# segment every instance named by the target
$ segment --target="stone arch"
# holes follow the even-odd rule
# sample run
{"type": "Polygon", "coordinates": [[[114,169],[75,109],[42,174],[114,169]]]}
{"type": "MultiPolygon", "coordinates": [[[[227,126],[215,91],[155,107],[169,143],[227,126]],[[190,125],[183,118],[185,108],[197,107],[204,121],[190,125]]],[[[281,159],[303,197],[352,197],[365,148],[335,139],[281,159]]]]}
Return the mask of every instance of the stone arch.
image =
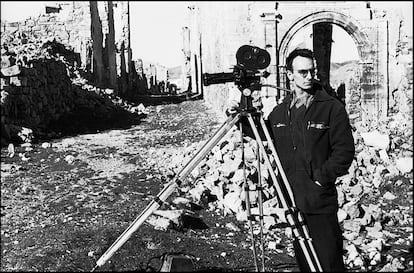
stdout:
{"type": "MultiPolygon", "coordinates": [[[[360,61],[360,65],[357,78],[351,91],[349,104],[346,107],[350,115],[351,119],[357,120],[363,118],[362,111],[365,107],[364,94],[367,94],[372,87],[364,83],[363,78],[372,79],[375,73],[375,72],[370,66],[370,60],[367,60],[369,53],[373,46],[369,38],[367,33],[363,32],[363,27],[353,18],[336,11],[328,11],[316,11],[295,20],[287,30],[281,40],[279,49],[280,55],[280,59],[279,63],[281,67],[285,66],[286,57],[291,52],[288,52],[289,44],[298,31],[311,24],[320,23],[329,23],[337,25],[346,31],[352,38],[356,45],[360,61]]],[[[284,75],[280,75],[282,79],[284,75]]]]}
{"type": "Polygon", "coordinates": [[[350,17],[336,11],[317,11],[304,16],[297,19],[288,29],[284,35],[281,40],[280,47],[280,53],[281,59],[279,63],[282,65],[285,65],[285,60],[289,52],[287,52],[289,44],[297,32],[305,27],[310,24],[321,23],[329,23],[337,25],[345,30],[352,38],[357,46],[358,52],[360,59],[362,59],[364,55],[363,52],[365,48],[369,48],[370,42],[368,37],[365,33],[361,31],[362,27],[355,21],[350,17]]]}

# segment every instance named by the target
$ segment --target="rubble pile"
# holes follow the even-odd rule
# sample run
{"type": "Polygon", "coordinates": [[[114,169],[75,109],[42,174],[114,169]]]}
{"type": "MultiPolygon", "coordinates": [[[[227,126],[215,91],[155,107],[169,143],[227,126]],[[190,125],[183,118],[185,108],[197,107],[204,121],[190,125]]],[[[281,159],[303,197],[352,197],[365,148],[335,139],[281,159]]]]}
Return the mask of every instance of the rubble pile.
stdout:
{"type": "MultiPolygon", "coordinates": [[[[337,214],[344,232],[344,248],[346,252],[344,257],[348,268],[371,270],[380,266],[382,271],[396,271],[404,269],[404,258],[393,257],[385,252],[393,244],[400,244],[412,247],[413,235],[412,231],[413,155],[412,144],[413,138],[412,117],[401,112],[390,117],[367,124],[360,122],[354,124],[355,129],[354,134],[356,154],[348,174],[337,179],[338,199],[340,208],[337,214]],[[403,231],[411,235],[404,237],[400,237],[403,231]]],[[[220,210],[225,214],[234,214],[238,220],[247,223],[247,215],[245,205],[245,191],[243,185],[243,174],[240,134],[235,128],[198,166],[183,185],[179,187],[180,192],[196,203],[204,204],[207,196],[210,201],[207,205],[210,210],[220,210]]],[[[263,178],[263,204],[265,232],[269,237],[269,244],[280,240],[280,235],[275,227],[281,223],[285,223],[284,212],[279,208],[274,186],[269,181],[265,166],[261,164],[263,178]]],[[[256,144],[249,138],[244,138],[245,157],[247,168],[246,173],[250,190],[250,200],[253,205],[252,214],[259,215],[257,194],[254,190],[257,184],[257,175],[256,144]]],[[[178,173],[200,147],[199,142],[184,148],[184,153],[176,152],[158,163],[163,170],[171,176],[178,173]]],[[[286,228],[284,234],[290,237],[290,229],[286,228]]]]}
{"type": "MultiPolygon", "coordinates": [[[[93,115],[105,118],[114,110],[122,109],[138,115],[143,115],[148,113],[143,105],[132,105],[114,94],[114,89],[101,88],[91,85],[85,77],[85,72],[79,67],[78,54],[54,40],[47,40],[26,34],[22,30],[14,33],[2,33],[1,64],[1,117],[2,129],[7,134],[2,134],[2,143],[14,138],[23,130],[42,130],[51,122],[56,121],[64,115],[72,112],[81,107],[89,110],[93,115]]],[[[24,141],[30,140],[33,138],[25,138],[24,141]]]]}

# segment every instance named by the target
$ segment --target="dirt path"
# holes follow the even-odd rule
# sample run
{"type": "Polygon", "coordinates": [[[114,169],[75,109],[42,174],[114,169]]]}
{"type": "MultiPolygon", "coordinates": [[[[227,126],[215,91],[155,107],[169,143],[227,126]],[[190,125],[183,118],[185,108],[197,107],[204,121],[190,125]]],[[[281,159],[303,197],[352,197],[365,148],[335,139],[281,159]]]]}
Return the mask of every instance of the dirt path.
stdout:
{"type": "MultiPolygon", "coordinates": [[[[196,148],[212,135],[222,121],[200,101],[189,101],[174,105],[149,106],[150,114],[141,124],[124,130],[112,130],[94,134],[85,134],[53,141],[50,147],[42,143],[26,147],[17,147],[13,158],[8,157],[6,148],[1,151],[2,172],[1,225],[1,271],[90,271],[97,260],[147,205],[168,181],[166,175],[173,160],[190,146],[196,148]]],[[[219,271],[254,270],[253,258],[247,229],[230,216],[225,216],[217,209],[203,208],[198,212],[209,228],[201,230],[191,229],[180,231],[159,231],[148,225],[143,225],[101,270],[144,270],[150,258],[169,252],[183,252],[196,256],[198,269],[212,269],[219,271]],[[225,226],[232,223],[240,227],[240,231],[232,232],[225,226]]],[[[266,263],[270,270],[294,270],[294,260],[288,255],[274,251],[266,254],[266,263]]]]}

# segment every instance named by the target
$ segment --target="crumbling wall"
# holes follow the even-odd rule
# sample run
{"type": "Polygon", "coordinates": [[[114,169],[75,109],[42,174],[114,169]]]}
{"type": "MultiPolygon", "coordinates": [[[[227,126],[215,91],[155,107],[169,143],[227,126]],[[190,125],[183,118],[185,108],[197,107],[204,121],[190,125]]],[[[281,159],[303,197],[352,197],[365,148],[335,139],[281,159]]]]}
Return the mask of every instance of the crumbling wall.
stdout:
{"type": "MultiPolygon", "coordinates": [[[[128,104],[118,97],[114,96],[112,89],[101,89],[87,83],[86,79],[82,77],[82,73],[76,65],[77,54],[67,49],[63,45],[56,42],[49,42],[34,47],[33,51],[29,50],[25,51],[24,58],[20,55],[19,50],[2,46],[1,93],[1,109],[2,145],[12,142],[24,141],[29,142],[35,137],[48,137],[44,134],[52,133],[46,128],[52,123],[69,114],[75,113],[80,109],[89,111],[89,115],[104,121],[115,112],[123,109],[133,113],[141,114],[143,109],[128,104]],[[27,132],[22,136],[22,131],[27,132]]],[[[18,46],[17,45],[17,49],[23,48],[18,46]]],[[[28,45],[34,46],[29,42],[28,45]]]]}
{"type": "Polygon", "coordinates": [[[91,68],[90,64],[91,56],[91,22],[89,12],[87,12],[88,2],[73,2],[73,6],[65,8],[63,13],[57,13],[43,14],[36,18],[29,18],[25,20],[17,22],[1,22],[2,36],[2,43],[8,44],[13,41],[13,37],[25,36],[26,40],[15,40],[16,43],[26,44],[28,37],[34,38],[40,43],[56,40],[58,42],[68,46],[80,55],[80,66],[91,68]],[[9,37],[4,37],[4,34],[9,37]]]}
{"type": "MultiPolygon", "coordinates": [[[[123,34],[116,36],[109,31],[114,29],[114,23],[111,19],[111,5],[105,2],[97,3],[96,17],[102,18],[102,26],[95,29],[102,39],[100,42],[103,50],[101,63],[102,67],[100,80],[96,82],[91,72],[96,71],[97,63],[92,62],[93,56],[97,57],[92,48],[91,17],[89,9],[89,2],[76,2],[63,2],[59,13],[43,14],[36,18],[31,18],[18,22],[1,22],[1,58],[1,107],[2,143],[16,136],[21,127],[28,127],[38,132],[52,122],[82,107],[91,111],[91,116],[100,116],[104,119],[109,110],[116,108],[116,101],[122,100],[117,95],[115,83],[118,86],[115,63],[115,46],[114,41],[117,37],[121,42],[125,38],[123,34]],[[109,7],[109,16],[106,14],[109,7]]],[[[122,9],[124,15],[124,5],[120,5],[122,9]]]]}
{"type": "Polygon", "coordinates": [[[17,124],[24,127],[36,127],[43,123],[46,124],[52,120],[57,120],[61,114],[72,110],[76,101],[67,69],[64,63],[50,59],[39,59],[31,61],[30,67],[21,67],[17,65],[2,70],[2,89],[1,93],[2,101],[1,110],[2,122],[9,124],[17,124]]]}
{"type": "MultiPolygon", "coordinates": [[[[88,83],[87,78],[91,76],[79,67],[79,54],[55,41],[42,43],[42,39],[27,35],[24,31],[17,33],[2,33],[1,68],[1,144],[4,145],[8,143],[21,141],[30,142],[33,137],[49,137],[55,135],[48,126],[71,114],[79,114],[80,110],[88,112],[88,117],[94,117],[95,121],[104,123],[116,113],[127,112],[140,115],[144,109],[127,103],[115,95],[113,89],[99,88],[88,83]]],[[[118,123],[126,120],[125,116],[118,123]]],[[[80,122],[74,119],[72,123],[80,122]]]]}
{"type": "Polygon", "coordinates": [[[413,112],[413,22],[412,3],[410,8],[400,10],[390,9],[385,11],[389,18],[391,18],[388,23],[389,35],[389,89],[390,93],[389,98],[389,104],[390,112],[393,113],[401,112],[412,116],[413,112]]]}
{"type": "Polygon", "coordinates": [[[39,38],[44,42],[54,40],[59,42],[72,49],[80,55],[80,61],[79,65],[84,69],[94,72],[96,83],[102,87],[112,88],[121,95],[127,93],[131,83],[134,79],[129,76],[132,52],[129,46],[129,28],[127,3],[123,1],[75,1],[71,2],[58,2],[60,9],[58,13],[53,13],[43,14],[36,18],[31,18],[18,22],[7,23],[3,21],[1,26],[2,32],[18,34],[24,32],[27,36],[39,38]],[[120,62],[122,58],[125,58],[125,63],[120,62]],[[94,12],[91,14],[91,7],[94,12]],[[92,62],[95,58],[95,64],[92,62]],[[92,20],[91,15],[95,18],[92,20]]]}

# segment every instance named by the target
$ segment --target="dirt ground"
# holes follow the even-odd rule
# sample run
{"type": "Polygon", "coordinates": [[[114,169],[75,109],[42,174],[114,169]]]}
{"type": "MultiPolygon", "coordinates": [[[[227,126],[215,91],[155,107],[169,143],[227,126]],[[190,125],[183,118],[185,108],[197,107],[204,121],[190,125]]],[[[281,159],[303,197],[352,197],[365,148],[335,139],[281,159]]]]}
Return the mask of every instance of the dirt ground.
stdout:
{"type": "MultiPolygon", "coordinates": [[[[1,202],[1,271],[91,271],[97,260],[160,191],[165,183],[169,182],[165,175],[162,164],[163,160],[192,143],[200,143],[209,138],[221,123],[219,118],[201,101],[190,101],[177,104],[150,106],[150,114],[138,124],[126,129],[107,130],[102,132],[76,135],[46,142],[52,146],[40,142],[27,148],[16,145],[14,158],[7,155],[7,147],[1,150],[2,173],[1,202]]],[[[234,271],[255,271],[249,229],[231,216],[224,216],[221,211],[199,206],[197,212],[208,228],[160,231],[145,222],[115,254],[110,261],[95,271],[140,271],[157,269],[160,265],[160,260],[153,258],[169,252],[180,252],[192,255],[196,258],[195,270],[234,271]],[[232,233],[225,225],[234,223],[241,231],[232,233]]],[[[295,269],[294,259],[285,253],[267,251],[265,264],[268,271],[290,271],[295,269]]],[[[175,193],[168,200],[174,199],[175,193]]],[[[79,128],[86,127],[79,124],[79,128]]]]}
{"type": "MultiPolygon", "coordinates": [[[[28,147],[17,146],[13,157],[8,156],[7,147],[1,149],[1,271],[90,271],[100,257],[168,182],[166,160],[195,142],[200,144],[211,136],[222,122],[202,101],[188,101],[183,103],[149,106],[150,113],[147,117],[126,129],[107,130],[94,133],[90,132],[38,143],[28,147]]],[[[185,228],[178,230],[159,231],[145,222],[113,256],[110,261],[95,271],[149,271],[158,269],[160,262],[156,257],[169,252],[182,252],[195,257],[195,271],[255,271],[249,227],[237,221],[234,216],[225,215],[218,209],[201,204],[201,207],[192,207],[209,228],[185,228]],[[228,228],[229,224],[237,226],[241,231],[233,231],[228,228]]],[[[298,271],[294,258],[288,255],[290,242],[282,239],[275,249],[265,249],[265,271],[298,271]]],[[[177,190],[168,201],[179,195],[177,190]]]]}

